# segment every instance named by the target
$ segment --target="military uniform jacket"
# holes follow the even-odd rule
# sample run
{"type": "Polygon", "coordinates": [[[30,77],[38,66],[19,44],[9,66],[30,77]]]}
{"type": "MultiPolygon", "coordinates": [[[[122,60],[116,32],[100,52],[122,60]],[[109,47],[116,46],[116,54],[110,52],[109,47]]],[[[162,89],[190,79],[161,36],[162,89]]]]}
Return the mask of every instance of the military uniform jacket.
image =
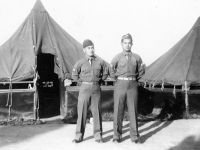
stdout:
{"type": "Polygon", "coordinates": [[[144,74],[145,70],[144,66],[143,65],[142,60],[140,56],[136,54],[131,52],[127,52],[123,51],[115,56],[111,62],[110,74],[111,78],[117,79],[117,77],[129,77],[136,78],[137,80],[144,74]]]}
{"type": "Polygon", "coordinates": [[[95,56],[93,57],[89,57],[85,56],[85,57],[78,61],[75,65],[72,72],[72,79],[78,82],[83,82],[81,81],[88,82],[99,82],[101,80],[105,80],[107,78],[108,74],[108,68],[105,62],[101,59],[95,56]],[[89,61],[89,60],[91,59],[91,65],[89,61]]]}

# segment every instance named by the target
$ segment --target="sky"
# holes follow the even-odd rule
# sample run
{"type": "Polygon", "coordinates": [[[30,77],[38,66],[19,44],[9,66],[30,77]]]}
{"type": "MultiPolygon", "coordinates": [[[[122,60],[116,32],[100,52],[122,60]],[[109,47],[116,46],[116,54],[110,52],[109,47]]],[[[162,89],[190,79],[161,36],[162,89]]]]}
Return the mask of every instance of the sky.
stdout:
{"type": "MultiPolygon", "coordinates": [[[[120,43],[122,35],[129,33],[133,36],[133,41],[132,52],[139,54],[146,65],[149,65],[175,45],[184,35],[188,33],[191,28],[200,15],[200,0],[41,0],[41,1],[49,14],[62,28],[79,42],[82,43],[86,39],[91,39],[95,46],[95,53],[108,62],[111,62],[114,56],[122,51],[122,48],[120,43]]],[[[1,5],[0,6],[0,45],[4,44],[14,33],[22,23],[31,11],[36,1],[37,0],[0,0],[1,5]]]]}

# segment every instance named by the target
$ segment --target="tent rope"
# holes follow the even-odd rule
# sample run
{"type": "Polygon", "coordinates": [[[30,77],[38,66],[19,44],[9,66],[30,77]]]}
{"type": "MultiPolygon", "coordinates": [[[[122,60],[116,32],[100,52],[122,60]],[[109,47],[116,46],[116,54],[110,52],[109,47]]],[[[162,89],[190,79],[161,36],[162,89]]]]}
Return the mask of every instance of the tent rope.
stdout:
{"type": "Polygon", "coordinates": [[[149,84],[149,89],[151,89],[151,84],[149,84]]]}
{"type": "Polygon", "coordinates": [[[153,83],[152,87],[154,90],[155,83],[153,83]]]}
{"type": "Polygon", "coordinates": [[[188,118],[189,113],[189,109],[188,104],[189,106],[188,96],[188,92],[189,90],[188,85],[186,80],[185,83],[185,88],[184,86],[185,94],[185,100],[186,114],[186,118],[188,118]]]}
{"type": "Polygon", "coordinates": [[[144,87],[146,90],[146,83],[145,81],[144,87]]]}
{"type": "Polygon", "coordinates": [[[163,91],[164,89],[164,81],[162,84],[161,90],[163,91]]]}
{"type": "Polygon", "coordinates": [[[9,115],[9,121],[10,119],[11,112],[12,100],[12,79],[10,78],[9,90],[7,100],[7,104],[5,105],[9,107],[9,113],[8,111],[9,115]],[[10,103],[9,105],[9,101],[10,99],[10,103]]]}
{"type": "MultiPolygon", "coordinates": [[[[7,102],[6,106],[8,106],[9,102],[9,97],[10,93],[8,92],[7,102]]],[[[10,84],[9,86],[9,91],[10,89],[10,84]]]]}
{"type": "MultiPolygon", "coordinates": [[[[32,23],[33,21],[33,25],[32,29],[33,33],[32,36],[33,34],[32,40],[33,38],[33,47],[35,54],[35,69],[34,67],[35,72],[35,76],[33,82],[34,80],[34,87],[35,91],[34,95],[35,107],[35,116],[38,118],[35,118],[39,120],[39,106],[40,108],[39,104],[39,100],[37,88],[37,81],[39,74],[38,76],[37,67],[37,54],[36,45],[36,41],[35,37],[36,39],[36,33],[35,35],[36,30],[35,28],[34,13],[31,14],[33,14],[33,18],[32,23]]],[[[36,10],[34,9],[34,11],[38,11],[36,10]]]]}
{"type": "Polygon", "coordinates": [[[39,97],[36,95],[38,95],[37,86],[38,72],[36,72],[34,80],[34,81],[35,95],[37,99],[35,99],[35,104],[36,102],[35,107],[35,109],[37,114],[37,118],[35,119],[39,120],[39,106],[40,108],[39,101],[39,97]]]}
{"type": "Polygon", "coordinates": [[[176,86],[174,84],[173,95],[176,99],[176,86]]]}

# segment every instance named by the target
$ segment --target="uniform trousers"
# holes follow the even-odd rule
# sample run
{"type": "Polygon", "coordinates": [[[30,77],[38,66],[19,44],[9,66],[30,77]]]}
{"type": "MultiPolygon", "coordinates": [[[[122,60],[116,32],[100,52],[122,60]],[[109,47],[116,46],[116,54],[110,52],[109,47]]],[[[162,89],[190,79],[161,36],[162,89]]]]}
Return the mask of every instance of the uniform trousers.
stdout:
{"type": "Polygon", "coordinates": [[[93,118],[93,132],[95,140],[100,140],[102,137],[102,125],[101,110],[100,105],[101,93],[101,89],[99,85],[99,84],[92,85],[82,84],[80,87],[78,99],[78,116],[76,130],[76,138],[74,139],[81,141],[79,140],[83,140],[86,124],[87,114],[89,106],[91,105],[91,110],[93,118]]]}
{"type": "Polygon", "coordinates": [[[117,81],[115,84],[114,93],[114,132],[113,139],[121,139],[122,137],[122,126],[124,114],[124,110],[125,102],[127,103],[129,119],[130,119],[130,136],[131,140],[134,140],[139,137],[138,129],[137,112],[138,91],[138,86],[137,81],[118,80],[117,81]]]}

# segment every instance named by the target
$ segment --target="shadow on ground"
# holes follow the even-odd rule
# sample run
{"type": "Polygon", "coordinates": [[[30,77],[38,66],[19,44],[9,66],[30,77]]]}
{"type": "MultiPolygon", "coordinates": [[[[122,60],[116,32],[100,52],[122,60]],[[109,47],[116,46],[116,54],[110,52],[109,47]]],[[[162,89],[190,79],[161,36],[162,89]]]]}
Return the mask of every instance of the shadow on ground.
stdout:
{"type": "Polygon", "coordinates": [[[140,134],[145,131],[151,130],[149,129],[156,128],[152,131],[151,131],[146,134],[142,136],[141,137],[141,143],[145,143],[145,141],[158,132],[169,126],[173,121],[165,121],[164,123],[162,122],[156,122],[154,123],[150,126],[146,128],[139,131],[140,134]],[[155,128],[156,126],[158,126],[160,127],[155,128]],[[161,126],[159,126],[160,124],[161,126]]]}
{"type": "Polygon", "coordinates": [[[64,126],[67,126],[64,123],[60,122],[54,123],[50,123],[50,122],[43,125],[35,125],[17,126],[9,126],[11,125],[5,126],[0,126],[0,147],[1,147],[12,144],[24,141],[25,140],[30,139],[36,136],[50,132],[58,129],[64,126]]]}
{"type": "MultiPolygon", "coordinates": [[[[113,134],[111,135],[107,136],[105,135],[112,132],[113,133],[114,133],[114,130],[112,129],[110,130],[104,131],[102,134],[104,141],[104,142],[108,142],[113,138],[113,134]]],[[[123,134],[129,131],[129,123],[127,123],[127,124],[123,126],[123,130],[122,133],[123,131],[122,135],[123,134]]],[[[139,127],[140,127],[147,123],[148,122],[140,122],[138,126],[139,127]]],[[[88,136],[90,137],[87,137],[83,140],[85,141],[93,138],[93,136],[88,136]]]]}
{"type": "MultiPolygon", "coordinates": [[[[149,126],[143,129],[139,130],[139,134],[141,135],[141,133],[152,129],[153,128],[155,128],[153,131],[151,131],[146,134],[142,136],[141,136],[140,140],[142,144],[143,143],[149,138],[155,134],[168,126],[173,122],[171,121],[167,121],[163,123],[163,122],[158,121],[156,122],[155,122],[149,126]],[[156,127],[159,126],[161,126],[157,128],[154,127],[156,127]]],[[[128,139],[130,139],[130,136],[128,135],[122,138],[122,142],[128,139]]],[[[129,128],[124,130],[123,129],[123,134],[129,131],[130,130],[129,128]]]]}
{"type": "MultiPolygon", "coordinates": [[[[158,132],[165,128],[169,126],[173,121],[168,121],[162,122],[158,121],[156,122],[155,122],[149,126],[143,129],[139,130],[139,134],[142,134],[140,133],[153,129],[151,128],[155,128],[155,129],[142,136],[141,136],[140,140],[141,138],[141,143],[145,143],[145,141],[158,132]]],[[[125,132],[130,132],[129,123],[127,123],[127,124],[123,126],[122,136],[122,140],[121,140],[122,142],[131,138],[130,137],[129,135],[123,137],[123,134],[127,133],[125,132]]],[[[104,131],[103,134],[104,142],[109,142],[113,137],[113,135],[106,136],[106,134],[113,132],[114,132],[112,128],[111,130],[104,131]]],[[[140,122],[138,126],[139,128],[145,124],[149,122],[140,122]]],[[[90,137],[87,137],[83,140],[85,141],[93,138],[93,136],[88,136],[90,137]]]]}
{"type": "Polygon", "coordinates": [[[169,149],[167,150],[199,150],[200,148],[200,135],[197,137],[193,136],[189,136],[187,137],[181,142],[176,146],[172,147],[169,149]]]}

